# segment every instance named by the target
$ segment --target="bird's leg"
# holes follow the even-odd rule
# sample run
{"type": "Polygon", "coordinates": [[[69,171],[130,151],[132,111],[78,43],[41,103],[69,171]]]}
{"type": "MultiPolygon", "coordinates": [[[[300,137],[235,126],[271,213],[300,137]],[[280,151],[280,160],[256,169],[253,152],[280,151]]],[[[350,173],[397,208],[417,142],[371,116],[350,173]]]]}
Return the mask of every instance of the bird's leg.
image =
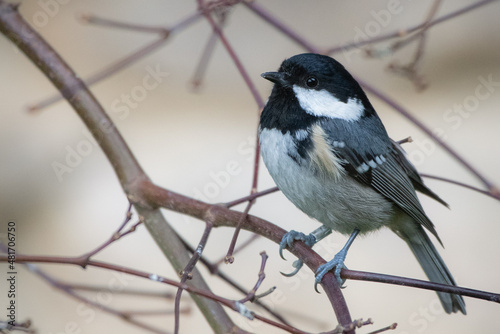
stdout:
{"type": "MultiPolygon", "coordinates": [[[[280,247],[279,252],[281,258],[285,259],[283,255],[283,249],[292,245],[295,240],[299,240],[303,242],[310,247],[324,238],[333,232],[328,228],[323,225],[318,228],[308,235],[306,235],[303,233],[292,230],[286,233],[283,237],[280,243],[280,247]]],[[[289,277],[295,275],[300,270],[303,265],[303,260],[298,259],[292,264],[295,269],[292,273],[287,274],[281,273],[285,276],[289,277]]]]}
{"type": "Polygon", "coordinates": [[[349,248],[360,231],[359,229],[355,229],[342,249],[336,254],[332,260],[318,267],[316,271],[315,285],[315,289],[318,293],[317,286],[321,281],[324,275],[335,267],[335,272],[334,270],[335,277],[342,288],[345,280],[341,280],[340,273],[342,268],[346,268],[344,264],[345,259],[349,248]]]}

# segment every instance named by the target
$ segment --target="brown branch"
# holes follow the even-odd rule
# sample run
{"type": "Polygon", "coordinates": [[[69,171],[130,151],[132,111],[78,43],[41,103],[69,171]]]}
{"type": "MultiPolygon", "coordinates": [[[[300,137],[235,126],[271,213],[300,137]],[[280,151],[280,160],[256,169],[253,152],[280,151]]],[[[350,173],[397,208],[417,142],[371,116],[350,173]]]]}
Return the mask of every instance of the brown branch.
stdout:
{"type": "Polygon", "coordinates": [[[142,223],[141,221],[135,224],[127,231],[123,233],[120,233],[126,225],[132,218],[132,213],[131,211],[132,207],[132,203],[129,203],[128,210],[127,208],[126,216],[124,220],[120,226],[107,241],[95,249],[83,255],[82,254],[83,259],[87,261],[93,256],[121,238],[126,235],[131,233],[135,231],[138,225],[142,223]]]}
{"type": "Polygon", "coordinates": [[[265,195],[279,191],[279,187],[273,187],[266,190],[254,193],[244,197],[232,201],[224,204],[226,207],[230,208],[239,204],[249,201],[251,201],[259,197],[265,196],[265,195]]]}
{"type": "Polygon", "coordinates": [[[422,173],[420,175],[423,177],[433,179],[440,181],[449,183],[468,189],[479,193],[492,198],[498,201],[500,201],[500,196],[494,194],[490,191],[486,191],[470,185],[457,181],[448,178],[422,173]]]}
{"type": "MultiPolygon", "coordinates": [[[[73,287],[62,283],[54,279],[49,275],[36,266],[32,264],[28,263],[27,265],[29,270],[41,278],[49,284],[74,299],[96,308],[106,313],[108,313],[120,318],[126,322],[137,327],[150,332],[160,334],[166,334],[166,332],[151,326],[143,322],[136,320],[129,316],[124,312],[119,311],[107,306],[97,302],[91,300],[79,295],[74,291],[73,287]]],[[[75,263],[79,265],[79,259],[75,263]]]]}
{"type": "MultiPolygon", "coordinates": [[[[264,103],[261,97],[241,61],[225,36],[220,26],[212,17],[210,12],[206,10],[206,3],[202,0],[198,0],[199,7],[203,12],[207,20],[210,24],[214,32],[222,43],[228,53],[253,96],[260,110],[264,107],[264,103]]],[[[248,203],[243,216],[236,227],[226,257],[227,263],[231,263],[234,261],[233,254],[234,249],[243,221],[253,205],[254,201],[247,202],[248,203]]],[[[257,191],[260,148],[259,143],[257,138],[254,160],[254,173],[252,182],[251,193],[252,194],[257,191]]]]}
{"type": "MultiPolygon", "coordinates": [[[[189,260],[189,256],[182,243],[165,220],[160,211],[147,206],[134,191],[134,185],[148,179],[116,127],[87,87],[59,55],[19,14],[16,6],[0,0],[0,31],[12,41],[46,76],[57,88],[75,110],[94,137],[113,167],[123,189],[144,221],[146,226],[162,251],[177,271],[181,270],[189,260]]],[[[213,301],[193,296],[193,299],[213,329],[217,333],[227,333],[234,329],[234,324],[221,306],[213,301]]],[[[206,290],[210,289],[200,274],[196,278],[190,281],[189,285],[206,290]]]]}
{"type": "Polygon", "coordinates": [[[437,291],[461,295],[489,301],[497,303],[500,303],[500,294],[473,289],[437,283],[421,280],[391,275],[382,274],[367,272],[342,269],[341,274],[342,278],[365,281],[385,283],[389,284],[414,287],[415,288],[437,291]]]}
{"type": "Polygon", "coordinates": [[[224,262],[230,264],[234,262],[234,257],[233,255],[237,240],[242,226],[251,208],[255,202],[253,200],[248,202],[243,214],[240,218],[233,234],[229,248],[225,257],[224,262]]]}
{"type": "MultiPolygon", "coordinates": [[[[248,310],[243,304],[238,301],[231,300],[214,294],[210,291],[201,289],[160,276],[125,267],[103,262],[93,260],[89,260],[88,266],[124,273],[131,275],[148,279],[157,282],[173,286],[187,291],[194,295],[200,296],[221,304],[246,317],[253,319],[257,319],[269,324],[287,331],[291,333],[306,334],[306,333],[288,325],[273,321],[248,310]]],[[[18,254],[16,257],[16,262],[30,265],[35,268],[31,263],[48,263],[67,264],[81,266],[80,259],[76,257],[33,256],[18,254]]],[[[104,307],[108,309],[110,313],[115,313],[119,316],[121,313],[95,302],[94,306],[102,309],[104,307]]],[[[84,302],[88,301],[75,293],[69,292],[72,296],[84,302]]],[[[235,326],[230,333],[246,333],[235,326]]],[[[0,262],[8,261],[8,257],[0,254],[0,262]]],[[[146,325],[142,328],[154,331],[146,325]]],[[[157,332],[163,334],[162,330],[157,332]]],[[[52,281],[56,284],[58,282],[52,281]]]]}
{"type": "Polygon", "coordinates": [[[377,97],[407,119],[413,124],[419,128],[424,132],[458,162],[463,166],[486,186],[493,196],[500,198],[500,192],[496,186],[484,176],[455,150],[435,134],[432,130],[400,104],[383,93],[372,85],[358,79],[359,83],[369,92],[377,97]]]}
{"type": "MultiPolygon", "coordinates": [[[[231,210],[219,205],[211,205],[158,187],[148,182],[143,182],[141,186],[141,191],[146,199],[152,204],[158,205],[170,210],[189,215],[195,218],[202,219],[208,212],[213,218],[214,227],[225,226],[235,226],[243,213],[231,210]]],[[[340,274],[342,278],[397,284],[462,295],[500,303],[500,295],[493,293],[419,280],[389,275],[362,272],[343,269],[340,274]]],[[[261,235],[275,242],[279,243],[285,233],[283,229],[271,223],[249,214],[242,228],[261,235]]],[[[317,267],[325,262],[320,256],[302,242],[297,241],[288,250],[304,262],[311,270],[315,271],[317,267]]],[[[340,291],[336,294],[338,284],[333,274],[329,272],[326,276],[332,279],[323,279],[323,286],[330,299],[342,298],[340,291]],[[337,286],[329,284],[336,282],[337,286]]]]}
{"type": "Polygon", "coordinates": [[[199,6],[205,17],[212,27],[213,31],[216,33],[235,65],[255,100],[259,108],[262,109],[264,105],[264,102],[261,97],[251,79],[248,73],[234,50],[225,36],[220,26],[215,21],[212,17],[210,12],[205,4],[203,0],[198,0],[199,6]]]}
{"type": "MultiPolygon", "coordinates": [[[[184,269],[181,273],[181,279],[180,283],[183,284],[189,279],[192,279],[193,271],[195,267],[202,255],[203,250],[206,245],[208,238],[213,227],[213,225],[210,220],[207,220],[205,229],[203,233],[200,241],[190,260],[184,269]]],[[[175,313],[174,332],[175,334],[179,333],[180,321],[180,303],[183,290],[182,288],[179,288],[176,294],[175,301],[175,313]]]]}
{"type": "MultiPolygon", "coordinates": [[[[160,33],[160,37],[147,45],[100,70],[95,74],[84,80],[85,84],[89,87],[111,76],[129,66],[133,63],[152,53],[154,51],[165,44],[174,33],[187,27],[195,22],[202,17],[200,13],[195,13],[183,19],[176,24],[168,28],[158,28],[160,33]]],[[[59,101],[64,97],[59,94],[54,94],[30,106],[29,109],[32,112],[38,111],[51,105],[59,101]]],[[[105,19],[97,19],[101,21],[105,19]]]]}
{"type": "Polygon", "coordinates": [[[450,13],[444,15],[428,23],[424,22],[419,24],[412,27],[385,34],[375,37],[367,39],[363,41],[346,43],[336,46],[327,49],[324,53],[330,55],[341,51],[345,51],[354,48],[358,48],[365,45],[377,43],[387,40],[395,38],[400,38],[414,32],[422,29],[426,24],[429,28],[442,23],[443,23],[461,15],[462,15],[491,3],[492,3],[498,0],[482,0],[470,5],[465,6],[462,8],[450,13]]]}
{"type": "MultiPolygon", "coordinates": [[[[398,276],[367,272],[354,270],[342,269],[341,274],[341,278],[398,285],[416,288],[455,294],[488,301],[496,303],[500,303],[500,294],[473,289],[437,283],[416,279],[398,276]]],[[[16,257],[16,263],[42,263],[69,264],[81,266],[81,260],[77,257],[39,256],[18,254],[16,257]]],[[[301,242],[296,242],[290,247],[290,251],[297,256],[305,255],[305,263],[312,266],[317,263],[319,265],[326,262],[311,249],[301,242]]],[[[136,270],[94,260],[90,260],[87,266],[92,266],[126,273],[150,279],[152,279],[151,274],[144,273],[136,270]]],[[[163,282],[177,287],[181,287],[187,291],[193,291],[205,297],[214,295],[209,290],[201,290],[179,282],[165,278],[158,278],[157,276],[152,280],[163,282]]],[[[249,216],[257,224],[247,227],[251,231],[264,230],[267,224],[272,224],[261,220],[255,217],[249,216]]],[[[6,255],[0,255],[0,262],[8,262],[8,256],[6,255]]],[[[222,224],[219,226],[232,226],[222,224]]],[[[334,276],[332,273],[326,274],[334,276]]]]}
{"type": "MultiPolygon", "coordinates": [[[[192,86],[194,90],[198,90],[201,85],[207,69],[210,60],[213,55],[218,37],[217,33],[213,30],[212,33],[207,41],[204,49],[197,65],[192,79],[191,80],[192,86]]],[[[216,12],[218,18],[218,22],[219,26],[223,27],[226,22],[228,14],[228,7],[223,7],[220,11],[216,12]]]]}
{"type": "Polygon", "coordinates": [[[260,253],[262,259],[261,263],[261,267],[258,274],[258,279],[253,289],[249,291],[249,293],[243,299],[239,300],[240,303],[244,303],[248,301],[254,301],[256,296],[256,293],[265,278],[265,273],[264,271],[266,263],[268,257],[264,250],[263,252],[260,253]]]}
{"type": "Polygon", "coordinates": [[[99,17],[92,14],[83,14],[78,17],[83,23],[97,25],[105,27],[127,30],[130,30],[135,32],[154,33],[161,35],[167,36],[172,32],[172,28],[153,26],[140,25],[131,23],[127,23],[110,19],[99,17]]]}
{"type": "MultiPolygon", "coordinates": [[[[244,295],[248,293],[241,285],[224,273],[219,270],[219,265],[224,261],[225,257],[213,263],[209,262],[203,255],[200,259],[200,261],[208,270],[212,275],[215,275],[228,284],[244,295]]],[[[266,311],[280,321],[285,324],[289,325],[288,321],[281,315],[257,299],[253,302],[266,311]]],[[[235,253],[240,249],[260,237],[258,234],[253,234],[252,237],[247,240],[235,249],[235,253]]],[[[193,254],[194,250],[183,238],[182,240],[186,248],[193,254]]]]}

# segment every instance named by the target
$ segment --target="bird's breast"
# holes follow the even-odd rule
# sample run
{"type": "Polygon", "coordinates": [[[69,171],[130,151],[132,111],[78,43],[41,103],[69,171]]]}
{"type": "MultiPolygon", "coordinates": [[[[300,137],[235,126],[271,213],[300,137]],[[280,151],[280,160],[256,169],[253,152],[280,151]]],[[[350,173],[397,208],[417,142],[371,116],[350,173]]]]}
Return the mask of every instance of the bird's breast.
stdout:
{"type": "Polygon", "coordinates": [[[306,153],[299,151],[297,136],[304,138],[304,134],[286,132],[276,129],[265,128],[260,130],[259,136],[263,160],[276,184],[287,198],[306,214],[332,229],[345,234],[351,234],[355,227],[364,232],[377,229],[384,225],[388,224],[393,214],[392,204],[374,190],[357,181],[346,174],[338,159],[332,151],[321,129],[313,127],[308,130],[310,142],[306,153]]]}

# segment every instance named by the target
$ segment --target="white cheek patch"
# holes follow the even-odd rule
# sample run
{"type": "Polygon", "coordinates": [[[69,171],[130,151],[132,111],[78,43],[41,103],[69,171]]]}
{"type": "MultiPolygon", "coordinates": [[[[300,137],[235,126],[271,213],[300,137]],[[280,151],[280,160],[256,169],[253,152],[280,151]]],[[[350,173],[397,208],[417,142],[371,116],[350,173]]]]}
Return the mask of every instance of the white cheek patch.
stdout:
{"type": "Polygon", "coordinates": [[[347,103],[342,102],[326,90],[318,90],[308,89],[295,85],[294,84],[293,89],[301,107],[308,113],[315,116],[322,116],[341,119],[348,121],[357,121],[363,114],[364,108],[361,102],[357,99],[349,98],[347,103]]]}

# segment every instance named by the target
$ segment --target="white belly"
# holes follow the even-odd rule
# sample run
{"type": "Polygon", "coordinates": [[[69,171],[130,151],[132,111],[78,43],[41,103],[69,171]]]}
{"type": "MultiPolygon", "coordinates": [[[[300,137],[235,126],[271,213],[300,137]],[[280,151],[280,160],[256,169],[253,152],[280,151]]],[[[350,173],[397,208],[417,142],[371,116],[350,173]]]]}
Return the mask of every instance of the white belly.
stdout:
{"type": "Polygon", "coordinates": [[[309,216],[316,219],[328,227],[343,234],[351,234],[356,227],[362,232],[366,232],[377,229],[390,223],[393,217],[393,205],[381,195],[369,187],[362,184],[346,175],[339,178],[329,177],[313,172],[308,159],[302,159],[298,163],[291,158],[289,152],[293,157],[298,156],[292,136],[288,132],[284,135],[277,129],[265,129],[260,132],[261,152],[264,162],[275,182],[288,199],[309,216]]]}

